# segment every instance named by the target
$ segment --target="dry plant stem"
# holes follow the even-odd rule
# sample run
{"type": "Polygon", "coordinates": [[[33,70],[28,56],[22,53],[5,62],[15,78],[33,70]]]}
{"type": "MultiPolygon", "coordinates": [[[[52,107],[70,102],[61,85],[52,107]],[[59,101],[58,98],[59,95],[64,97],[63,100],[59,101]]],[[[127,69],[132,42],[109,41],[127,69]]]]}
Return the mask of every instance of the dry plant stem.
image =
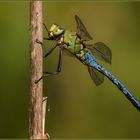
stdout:
{"type": "Polygon", "coordinates": [[[36,80],[40,78],[43,74],[43,55],[42,46],[38,43],[36,41],[37,39],[42,42],[43,41],[42,24],[43,26],[42,19],[42,1],[31,0],[30,3],[30,98],[29,117],[29,135],[30,139],[44,139],[43,121],[43,106],[42,102],[43,98],[43,82],[41,79],[36,85],[35,82],[36,80]]]}
{"type": "Polygon", "coordinates": [[[43,129],[42,127],[44,136],[45,134],[45,124],[46,112],[47,99],[47,97],[43,97],[43,112],[42,110],[43,114],[42,118],[43,117],[42,125],[43,129]]]}

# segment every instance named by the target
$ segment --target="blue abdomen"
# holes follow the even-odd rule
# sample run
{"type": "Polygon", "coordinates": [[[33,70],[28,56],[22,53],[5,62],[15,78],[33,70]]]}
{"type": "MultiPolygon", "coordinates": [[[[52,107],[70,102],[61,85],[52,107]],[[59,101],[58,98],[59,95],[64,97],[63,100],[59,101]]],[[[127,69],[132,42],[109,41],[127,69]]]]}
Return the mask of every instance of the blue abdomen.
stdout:
{"type": "Polygon", "coordinates": [[[93,56],[88,53],[85,53],[83,57],[84,57],[84,60],[90,68],[91,66],[92,68],[97,70],[104,75],[111,81],[112,81],[112,83],[118,87],[120,91],[124,94],[131,103],[140,111],[140,105],[139,101],[137,101],[133,95],[131,93],[119,80],[114,77],[116,76],[114,76],[107,70],[96,62],[93,56]]]}

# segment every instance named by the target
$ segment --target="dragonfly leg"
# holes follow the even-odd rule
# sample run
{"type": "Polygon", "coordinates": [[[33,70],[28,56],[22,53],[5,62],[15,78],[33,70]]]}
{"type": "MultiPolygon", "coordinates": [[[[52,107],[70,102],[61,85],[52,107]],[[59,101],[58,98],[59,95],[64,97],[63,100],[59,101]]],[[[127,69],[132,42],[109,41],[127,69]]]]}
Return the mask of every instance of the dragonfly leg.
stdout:
{"type": "Polygon", "coordinates": [[[49,50],[50,51],[46,53],[43,57],[45,58],[52,53],[55,48],[59,46],[57,44],[49,50]]]}
{"type": "Polygon", "coordinates": [[[43,74],[39,79],[35,81],[36,85],[41,79],[42,81],[43,77],[46,77],[58,74],[58,73],[62,71],[56,71],[54,72],[43,72],[43,74]]]}
{"type": "Polygon", "coordinates": [[[50,76],[55,75],[61,72],[62,62],[62,49],[60,48],[59,52],[59,56],[56,70],[55,72],[42,72],[45,74],[42,76],[50,76]]]}
{"type": "MultiPolygon", "coordinates": [[[[48,34],[49,34],[49,31],[46,25],[45,24],[44,22],[43,25],[48,34]]],[[[50,40],[50,38],[49,37],[45,37],[42,39],[46,40],[50,40]]]]}
{"type": "Polygon", "coordinates": [[[49,32],[49,31],[46,25],[45,24],[44,22],[43,25],[46,31],[49,32]]]}
{"type": "MultiPolygon", "coordinates": [[[[44,58],[51,54],[53,51],[58,45],[57,44],[48,51],[50,52],[48,52],[43,56],[44,58]]],[[[36,38],[36,42],[40,44],[42,47],[43,45],[43,43],[37,39],[36,38]]]]}
{"type": "Polygon", "coordinates": [[[60,47],[59,53],[59,57],[57,67],[55,72],[43,72],[43,74],[39,79],[35,81],[36,85],[41,79],[42,81],[43,77],[48,77],[49,76],[56,75],[61,72],[62,60],[62,50],[60,47]]]}
{"type": "Polygon", "coordinates": [[[43,43],[37,39],[36,38],[36,43],[41,44],[39,45],[43,46],[43,43]]]}

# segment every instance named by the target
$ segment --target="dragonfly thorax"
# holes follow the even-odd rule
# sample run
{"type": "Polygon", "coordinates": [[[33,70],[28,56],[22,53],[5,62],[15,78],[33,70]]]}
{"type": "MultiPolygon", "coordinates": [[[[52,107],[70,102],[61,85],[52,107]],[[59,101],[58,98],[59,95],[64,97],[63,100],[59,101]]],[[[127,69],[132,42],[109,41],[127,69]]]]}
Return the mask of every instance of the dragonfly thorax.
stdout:
{"type": "Polygon", "coordinates": [[[81,39],[78,37],[76,32],[73,32],[66,30],[63,36],[63,44],[65,44],[65,46],[64,47],[69,51],[74,54],[76,54],[80,52],[83,48],[83,44],[81,44],[81,39]]]}
{"type": "Polygon", "coordinates": [[[54,39],[65,32],[65,29],[63,27],[56,24],[52,24],[52,25],[49,30],[49,34],[48,32],[50,38],[54,38],[54,39]]]}

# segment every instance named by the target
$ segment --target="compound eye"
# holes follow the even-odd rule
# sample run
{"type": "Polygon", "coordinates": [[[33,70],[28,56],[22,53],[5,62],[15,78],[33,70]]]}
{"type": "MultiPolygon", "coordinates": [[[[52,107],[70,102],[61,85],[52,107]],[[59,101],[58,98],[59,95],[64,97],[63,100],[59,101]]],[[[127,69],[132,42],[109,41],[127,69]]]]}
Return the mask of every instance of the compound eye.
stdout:
{"type": "Polygon", "coordinates": [[[59,28],[56,30],[59,32],[61,32],[61,29],[59,28]]]}

